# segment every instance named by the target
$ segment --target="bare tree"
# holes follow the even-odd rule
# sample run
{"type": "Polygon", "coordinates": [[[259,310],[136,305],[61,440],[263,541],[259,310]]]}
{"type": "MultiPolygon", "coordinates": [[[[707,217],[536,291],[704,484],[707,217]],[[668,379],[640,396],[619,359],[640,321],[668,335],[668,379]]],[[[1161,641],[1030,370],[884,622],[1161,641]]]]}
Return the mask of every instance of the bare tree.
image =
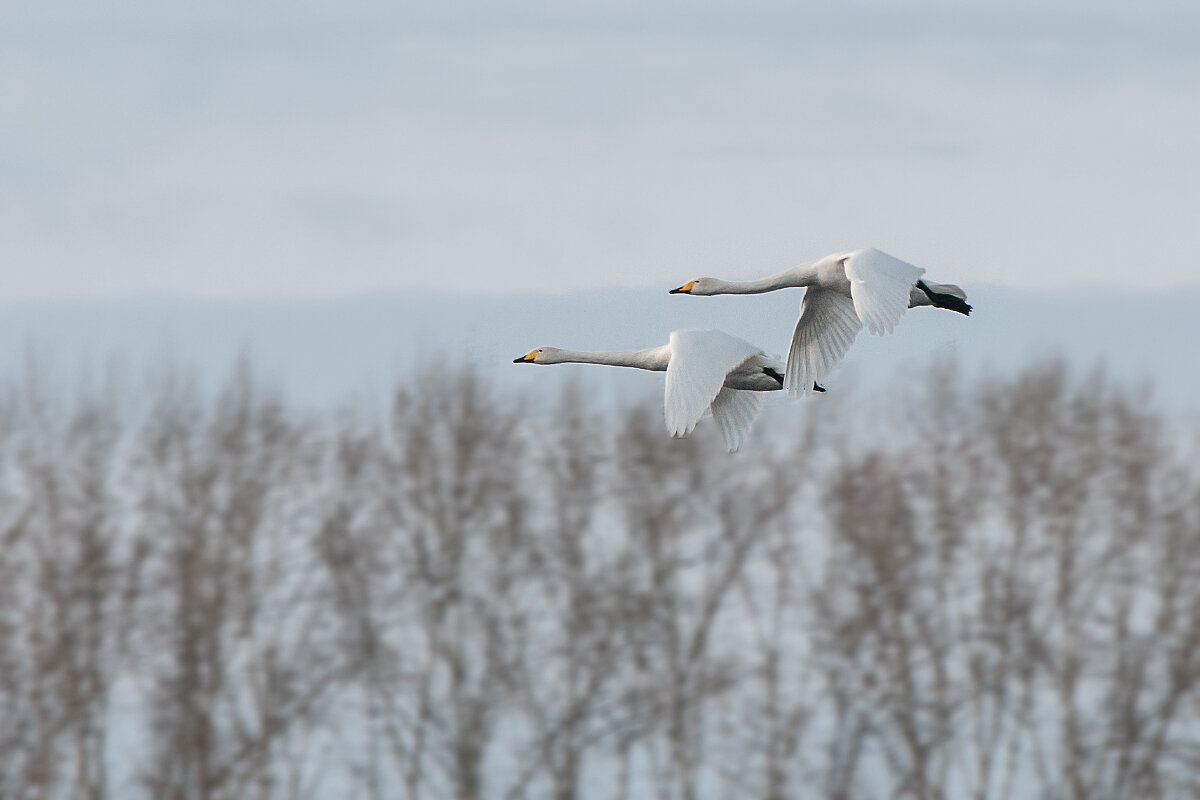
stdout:
{"type": "Polygon", "coordinates": [[[823,796],[833,798],[1176,798],[1200,793],[1200,468],[1175,435],[1182,423],[1099,371],[1080,377],[1056,361],[1011,376],[968,383],[952,363],[890,393],[884,407],[838,407],[835,396],[767,413],[748,451],[729,457],[703,427],[687,441],[664,437],[658,404],[604,409],[577,387],[543,406],[490,388],[477,372],[426,369],[395,393],[386,414],[299,414],[262,387],[243,363],[213,396],[182,374],[167,372],[145,393],[86,387],[72,397],[31,373],[0,394],[0,797],[296,798],[326,796],[535,800],[823,796]]]}
{"type": "Polygon", "coordinates": [[[5,586],[0,643],[4,713],[0,722],[1,794],[36,797],[70,796],[92,798],[106,797],[108,765],[105,756],[109,696],[117,671],[121,625],[118,604],[121,583],[119,531],[123,512],[113,477],[118,471],[116,410],[101,389],[73,410],[48,393],[45,373],[32,371],[4,409],[4,480],[6,491],[0,581],[5,586]]]}
{"type": "Polygon", "coordinates": [[[482,768],[505,700],[512,692],[515,634],[529,549],[522,544],[525,498],[520,490],[522,449],[515,425],[519,405],[500,406],[472,372],[449,376],[430,370],[418,377],[419,391],[397,391],[382,447],[374,448],[372,519],[350,530],[342,526],[340,544],[326,538],[323,550],[328,567],[353,562],[366,593],[345,607],[355,608],[354,621],[364,633],[357,674],[364,675],[372,728],[387,738],[392,765],[408,797],[435,796],[481,798],[485,789],[482,768]],[[375,613],[364,613],[362,602],[374,604],[375,613]]]}
{"type": "Polygon", "coordinates": [[[303,737],[336,673],[332,660],[323,654],[324,610],[306,601],[316,577],[305,548],[303,493],[310,474],[303,428],[289,423],[277,399],[261,396],[245,364],[234,373],[210,411],[196,406],[195,388],[168,384],[163,388],[139,444],[138,471],[142,494],[138,542],[150,555],[141,603],[142,647],[152,654],[138,670],[155,685],[149,699],[156,744],[141,776],[152,796],[165,798],[270,797],[278,785],[301,786],[302,752],[287,752],[288,745],[303,737]]]}
{"type": "Polygon", "coordinates": [[[520,712],[532,731],[532,745],[507,798],[523,797],[540,776],[546,782],[553,800],[573,800],[582,794],[581,776],[587,758],[604,758],[612,746],[627,746],[636,738],[643,723],[639,716],[639,697],[627,684],[631,668],[631,634],[623,599],[631,589],[631,568],[622,543],[611,525],[605,523],[615,506],[605,484],[610,480],[601,467],[611,458],[601,434],[607,422],[586,406],[578,384],[570,384],[552,411],[554,429],[539,432],[534,470],[527,481],[538,489],[529,499],[532,514],[528,522],[537,535],[526,537],[530,570],[525,579],[530,604],[517,629],[520,658],[514,682],[520,712]]]}

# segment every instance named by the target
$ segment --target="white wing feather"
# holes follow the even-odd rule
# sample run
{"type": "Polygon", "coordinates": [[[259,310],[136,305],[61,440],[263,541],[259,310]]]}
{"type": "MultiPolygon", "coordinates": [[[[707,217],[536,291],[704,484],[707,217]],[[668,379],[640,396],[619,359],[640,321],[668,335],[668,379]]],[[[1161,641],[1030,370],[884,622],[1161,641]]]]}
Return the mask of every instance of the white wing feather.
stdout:
{"type": "Polygon", "coordinates": [[[812,285],[806,291],[801,304],[801,311],[792,338],[785,370],[785,387],[792,396],[810,391],[813,383],[820,380],[840,361],[855,339],[861,325],[852,300],[843,294],[812,285]]]}
{"type": "Polygon", "coordinates": [[[742,340],[719,331],[676,331],[670,337],[671,354],[666,373],[664,407],[667,427],[672,436],[683,436],[689,434],[723,388],[726,376],[745,361],[761,352],[758,348],[742,340]]]}
{"type": "Polygon", "coordinates": [[[721,390],[711,404],[712,416],[722,433],[729,452],[736,452],[751,427],[759,412],[762,401],[762,392],[733,389],[726,387],[721,390]]]}
{"type": "Polygon", "coordinates": [[[846,276],[850,282],[854,308],[864,327],[872,334],[891,333],[909,306],[910,291],[925,270],[915,266],[875,249],[865,249],[853,253],[845,259],[844,266],[846,276]]]}

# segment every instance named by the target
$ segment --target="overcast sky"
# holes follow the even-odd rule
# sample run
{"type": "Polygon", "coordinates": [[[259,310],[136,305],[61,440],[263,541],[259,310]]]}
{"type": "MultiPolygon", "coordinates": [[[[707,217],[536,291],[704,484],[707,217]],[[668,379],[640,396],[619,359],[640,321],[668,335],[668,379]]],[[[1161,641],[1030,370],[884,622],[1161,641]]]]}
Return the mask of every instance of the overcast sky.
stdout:
{"type": "Polygon", "coordinates": [[[1196,3],[1031,2],[866,4],[590,2],[567,4],[521,0],[478,7],[447,3],[169,3],[117,0],[107,3],[4,3],[0,12],[0,292],[1,301],[164,294],[187,296],[331,295],[422,286],[469,291],[564,291],[618,285],[665,289],[697,276],[753,277],[839,250],[875,245],[925,267],[935,279],[1020,285],[1200,285],[1200,10],[1196,3]]]}

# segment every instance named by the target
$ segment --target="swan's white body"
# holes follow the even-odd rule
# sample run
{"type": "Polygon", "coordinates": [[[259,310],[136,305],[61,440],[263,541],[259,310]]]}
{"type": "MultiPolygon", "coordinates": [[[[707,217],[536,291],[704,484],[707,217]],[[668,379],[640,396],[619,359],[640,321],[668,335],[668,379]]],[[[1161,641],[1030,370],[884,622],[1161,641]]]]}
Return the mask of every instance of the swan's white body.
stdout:
{"type": "Polygon", "coordinates": [[[667,429],[672,436],[687,436],[705,413],[710,410],[731,453],[737,450],[759,412],[762,392],[782,389],[783,362],[751,344],[721,331],[672,331],[668,345],[633,351],[586,352],[547,347],[537,348],[514,362],[539,364],[582,363],[610,365],[666,372],[664,406],[667,429]]]}
{"type": "Polygon", "coordinates": [[[909,306],[937,304],[933,297],[958,299],[960,313],[968,313],[971,307],[962,302],[966,296],[957,286],[930,284],[924,292],[917,284],[925,270],[874,249],[865,249],[846,253],[832,254],[814,263],[798,266],[759,280],[739,282],[700,277],[671,292],[697,295],[738,294],[755,294],[796,287],[807,287],[789,349],[785,372],[785,388],[793,395],[808,391],[814,382],[821,380],[844,356],[863,326],[873,335],[892,332],[909,306]]]}

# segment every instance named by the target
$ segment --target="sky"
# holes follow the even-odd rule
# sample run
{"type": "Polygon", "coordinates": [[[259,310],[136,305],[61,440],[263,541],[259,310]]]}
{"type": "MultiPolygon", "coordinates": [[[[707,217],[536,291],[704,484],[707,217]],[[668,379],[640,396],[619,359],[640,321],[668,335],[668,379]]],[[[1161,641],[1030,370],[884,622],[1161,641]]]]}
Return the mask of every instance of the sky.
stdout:
{"type": "Polygon", "coordinates": [[[5,3],[0,12],[0,303],[163,296],[190,298],[329,297],[411,289],[485,293],[570,292],[611,287],[667,289],[699,275],[752,278],[837,251],[873,245],[926,268],[934,280],[1036,288],[1200,285],[1200,47],[1200,6],[1192,2],[775,3],[553,2],[515,0],[501,4],[317,2],[185,4],[116,0],[109,3],[5,3]]]}

